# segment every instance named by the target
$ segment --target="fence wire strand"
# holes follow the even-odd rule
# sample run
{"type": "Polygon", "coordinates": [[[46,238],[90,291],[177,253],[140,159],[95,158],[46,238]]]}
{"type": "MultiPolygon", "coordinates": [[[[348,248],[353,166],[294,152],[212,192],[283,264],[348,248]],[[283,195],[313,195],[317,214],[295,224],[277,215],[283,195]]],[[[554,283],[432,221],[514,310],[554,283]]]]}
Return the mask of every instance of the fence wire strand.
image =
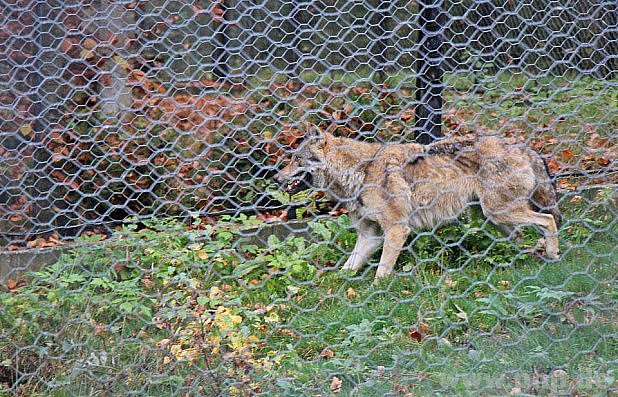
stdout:
{"type": "Polygon", "coordinates": [[[463,0],[381,1],[201,0],[0,0],[0,395],[481,395],[609,395],[617,392],[616,244],[618,11],[615,1],[463,0]],[[551,223],[558,221],[556,207],[562,213],[555,246],[551,223]]]}

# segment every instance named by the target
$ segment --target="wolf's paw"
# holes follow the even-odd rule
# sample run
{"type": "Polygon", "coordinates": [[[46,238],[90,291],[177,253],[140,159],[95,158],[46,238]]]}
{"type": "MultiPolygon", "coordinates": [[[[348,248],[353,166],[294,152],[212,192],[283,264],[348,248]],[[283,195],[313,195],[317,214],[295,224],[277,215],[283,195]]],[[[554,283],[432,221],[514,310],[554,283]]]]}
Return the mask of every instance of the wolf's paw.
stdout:
{"type": "Polygon", "coordinates": [[[359,268],[363,265],[356,263],[353,256],[350,256],[344,264],[341,269],[343,271],[351,271],[355,272],[359,270],[359,268]]]}
{"type": "Polygon", "coordinates": [[[552,244],[548,244],[546,238],[540,238],[535,247],[535,251],[539,252],[539,254],[543,252],[545,259],[551,261],[556,261],[560,260],[559,250],[557,246],[557,242],[550,240],[552,244]]]}
{"type": "Polygon", "coordinates": [[[546,258],[550,261],[558,261],[560,260],[560,256],[558,251],[550,251],[546,250],[545,255],[546,258]]]}
{"type": "Polygon", "coordinates": [[[387,277],[391,275],[392,274],[392,270],[382,269],[379,266],[378,269],[377,269],[374,281],[378,281],[387,277]]]}

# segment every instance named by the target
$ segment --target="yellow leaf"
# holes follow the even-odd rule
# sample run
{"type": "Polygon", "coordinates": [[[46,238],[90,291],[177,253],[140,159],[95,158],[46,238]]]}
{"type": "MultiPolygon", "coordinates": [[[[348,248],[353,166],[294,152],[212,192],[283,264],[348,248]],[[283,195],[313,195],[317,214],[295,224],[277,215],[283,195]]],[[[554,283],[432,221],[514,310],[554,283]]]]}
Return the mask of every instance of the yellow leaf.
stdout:
{"type": "Polygon", "coordinates": [[[214,325],[218,328],[223,331],[229,330],[234,328],[238,325],[242,323],[243,319],[241,316],[233,314],[230,309],[225,307],[219,306],[215,314],[214,325]]]}
{"type": "Polygon", "coordinates": [[[95,53],[91,51],[86,50],[82,50],[81,52],[80,50],[80,57],[87,60],[93,58],[95,55],[95,53]]]}
{"type": "Polygon", "coordinates": [[[212,286],[209,293],[209,298],[210,300],[214,300],[217,296],[221,295],[222,291],[216,286],[212,286]]]}
{"type": "Polygon", "coordinates": [[[276,323],[280,321],[280,319],[277,313],[273,312],[264,317],[264,321],[267,323],[276,323]]]}
{"type": "Polygon", "coordinates": [[[20,133],[26,137],[28,137],[32,132],[32,128],[30,124],[23,124],[20,128],[20,133]]]}
{"type": "Polygon", "coordinates": [[[114,61],[126,70],[128,71],[132,69],[131,68],[129,64],[126,60],[121,57],[116,55],[116,56],[113,57],[114,61]]]}

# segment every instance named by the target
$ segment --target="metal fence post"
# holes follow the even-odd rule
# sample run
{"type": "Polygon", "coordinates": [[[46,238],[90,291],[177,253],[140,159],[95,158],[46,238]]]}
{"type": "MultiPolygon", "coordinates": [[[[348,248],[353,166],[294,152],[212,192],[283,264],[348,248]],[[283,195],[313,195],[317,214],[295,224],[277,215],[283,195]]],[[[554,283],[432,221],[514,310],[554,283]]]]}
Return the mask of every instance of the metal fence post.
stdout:
{"type": "Polygon", "coordinates": [[[443,71],[442,67],[443,55],[442,45],[443,41],[443,0],[425,0],[419,3],[419,23],[420,27],[418,37],[419,45],[416,82],[416,110],[415,115],[416,141],[423,144],[427,144],[443,136],[441,129],[441,117],[443,82],[443,71]]]}

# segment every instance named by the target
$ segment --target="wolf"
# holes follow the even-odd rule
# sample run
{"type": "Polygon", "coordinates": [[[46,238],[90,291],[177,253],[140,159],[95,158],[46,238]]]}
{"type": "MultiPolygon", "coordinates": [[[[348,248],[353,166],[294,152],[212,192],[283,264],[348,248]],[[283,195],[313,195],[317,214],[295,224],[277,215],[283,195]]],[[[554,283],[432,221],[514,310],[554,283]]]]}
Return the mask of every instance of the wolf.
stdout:
{"type": "Polygon", "coordinates": [[[472,204],[480,204],[483,214],[505,234],[512,237],[520,225],[537,225],[544,233],[545,256],[553,261],[559,259],[558,229],[560,218],[555,189],[544,161],[538,154],[528,147],[513,143],[493,134],[472,134],[459,137],[449,137],[428,145],[413,143],[370,143],[333,135],[314,126],[308,129],[304,140],[295,151],[289,162],[274,178],[289,195],[310,188],[324,191],[329,197],[345,206],[357,230],[357,243],[342,269],[357,271],[382,244],[383,248],[375,277],[380,278],[390,275],[409,234],[414,229],[433,229],[437,226],[455,220],[472,204]]]}

